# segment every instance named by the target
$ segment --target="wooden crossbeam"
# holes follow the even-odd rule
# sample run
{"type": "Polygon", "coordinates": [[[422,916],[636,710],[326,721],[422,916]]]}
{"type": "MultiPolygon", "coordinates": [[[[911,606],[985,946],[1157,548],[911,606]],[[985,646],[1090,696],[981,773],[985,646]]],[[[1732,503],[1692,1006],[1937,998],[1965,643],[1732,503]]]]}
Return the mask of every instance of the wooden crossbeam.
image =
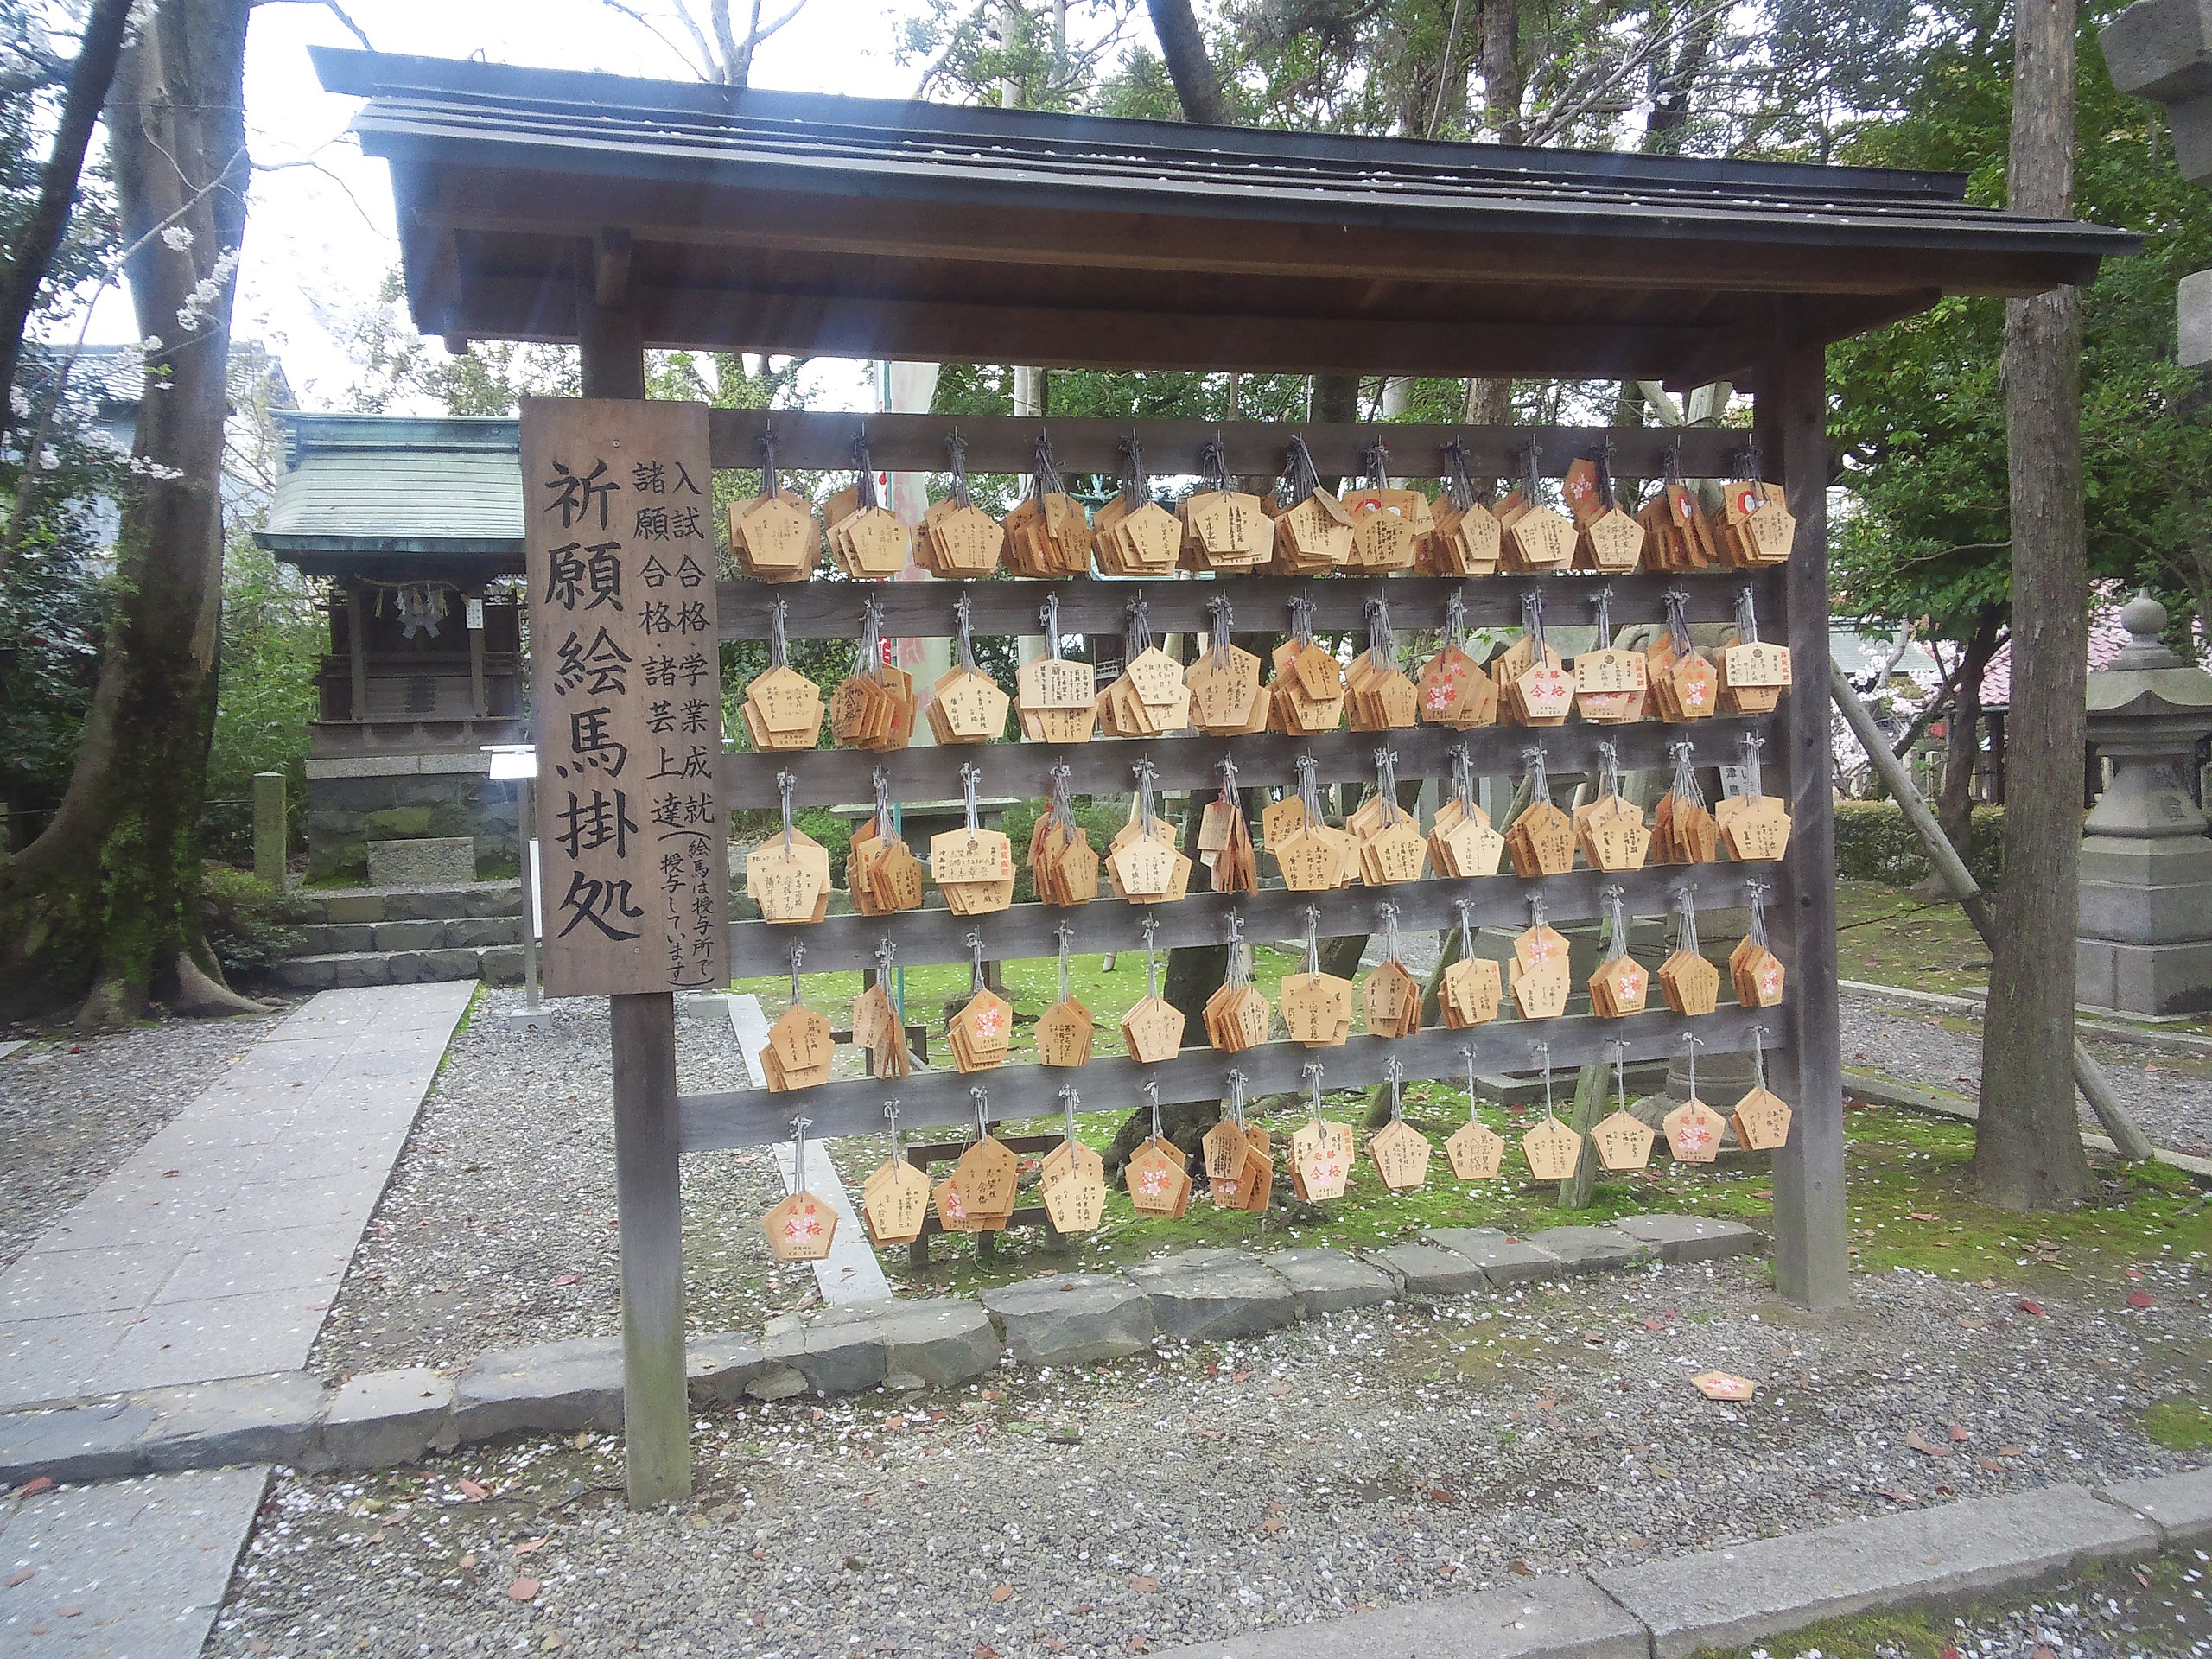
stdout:
{"type": "Polygon", "coordinates": [[[1543,1064],[1535,1044],[1545,1044],[1555,1071],[1619,1055],[1628,1064],[1683,1052],[1685,1033],[1698,1037],[1703,1054],[1750,1051],[1756,1042],[1769,1052],[1790,1040],[1791,1015],[1786,1007],[1753,1011],[1726,1005],[1711,1014],[1687,1019],[1663,1007],[1616,1020],[1579,1015],[1541,1021],[1507,1020],[1459,1031],[1438,1027],[1396,1040],[1357,1034],[1341,1046],[1314,1050],[1284,1041],[1231,1055],[1198,1047],[1152,1067],[1125,1057],[1099,1057],[1074,1070],[1023,1065],[970,1074],[950,1071],[917,1072],[902,1080],[859,1079],[782,1094],[750,1090],[686,1095],[677,1100],[683,1147],[687,1153],[740,1147],[787,1139],[791,1118],[804,1112],[820,1138],[885,1132],[884,1104],[895,1100],[903,1128],[973,1124],[979,1088],[988,1117],[1014,1121],[1058,1113],[1061,1087],[1075,1085],[1085,1109],[1126,1109],[1143,1098],[1143,1084],[1155,1083],[1161,1103],[1226,1098],[1231,1070],[1245,1073],[1247,1096],[1304,1090],[1306,1065],[1319,1064],[1325,1090],[1366,1086],[1382,1081],[1394,1058],[1408,1079],[1464,1077],[1471,1049],[1478,1072],[1529,1071],[1543,1064]]]}
{"type": "Polygon", "coordinates": [[[1371,445],[1384,444],[1394,475],[1432,479],[1442,476],[1444,445],[1459,442],[1477,484],[1522,475],[1532,443],[1541,475],[1560,477],[1580,454],[1599,455],[1611,443],[1615,474],[1624,480],[1663,477],[1679,442],[1681,471],[1688,478],[1737,476],[1752,435],[1742,429],[1458,426],[1391,423],[1358,424],[999,416],[716,409],[709,412],[709,454],[715,467],[750,470],[760,466],[762,435],[773,429],[778,466],[795,470],[849,471],[855,467],[855,442],[864,427],[874,465],[887,471],[948,472],[954,435],[965,443],[965,464],[972,473],[1024,474],[1031,468],[1039,436],[1046,435],[1062,472],[1118,474],[1124,466],[1123,441],[1137,438],[1147,472],[1159,477],[1197,474],[1204,445],[1217,441],[1236,474],[1272,476],[1281,471],[1289,439],[1301,438],[1323,475],[1363,474],[1371,445]]]}

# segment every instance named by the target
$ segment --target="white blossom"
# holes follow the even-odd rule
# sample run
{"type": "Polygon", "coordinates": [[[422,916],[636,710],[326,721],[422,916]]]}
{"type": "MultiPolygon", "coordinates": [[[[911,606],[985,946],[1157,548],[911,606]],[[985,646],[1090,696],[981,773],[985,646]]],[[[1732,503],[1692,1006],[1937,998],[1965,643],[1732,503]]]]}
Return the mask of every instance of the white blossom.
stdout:
{"type": "Polygon", "coordinates": [[[16,418],[29,419],[33,412],[33,404],[24,388],[20,385],[10,386],[10,407],[16,418]]]}
{"type": "Polygon", "coordinates": [[[191,229],[186,226],[178,225],[167,227],[161,232],[161,240],[173,251],[182,251],[194,245],[194,235],[191,229]]]}
{"type": "Polygon", "coordinates": [[[182,470],[168,467],[145,456],[133,455],[128,464],[128,468],[132,474],[158,481],[172,481],[181,480],[185,475],[182,470]]]}
{"type": "Polygon", "coordinates": [[[159,335],[149,334],[139,343],[142,356],[149,358],[160,354],[165,348],[165,343],[159,335]]]}
{"type": "Polygon", "coordinates": [[[207,275],[197,283],[176,313],[179,322],[188,329],[198,329],[207,308],[213,304],[223,286],[229,281],[235,270],[238,257],[238,249],[232,248],[222,252],[207,275]]]}
{"type": "Polygon", "coordinates": [[[60,458],[51,446],[41,446],[37,455],[37,465],[41,470],[56,470],[61,466],[60,458]]]}

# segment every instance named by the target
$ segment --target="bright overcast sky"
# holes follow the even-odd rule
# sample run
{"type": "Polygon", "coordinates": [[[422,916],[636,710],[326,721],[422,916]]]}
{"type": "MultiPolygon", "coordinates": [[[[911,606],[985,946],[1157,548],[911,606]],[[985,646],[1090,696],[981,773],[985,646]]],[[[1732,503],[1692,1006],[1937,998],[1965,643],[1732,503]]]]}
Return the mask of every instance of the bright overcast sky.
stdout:
{"type": "MultiPolygon", "coordinates": [[[[253,11],[246,70],[246,113],[251,152],[257,165],[315,162],[256,175],[234,327],[238,339],[262,338],[278,353],[303,408],[327,407],[342,394],[352,372],[331,328],[367,302],[399,256],[385,163],[364,157],[346,131],[358,100],[322,92],[305,53],[308,45],[359,46],[327,9],[312,4],[261,4],[253,11]]],[[[646,29],[594,0],[350,0],[346,9],[378,50],[674,79],[690,78],[684,66],[646,29]]],[[[894,18],[918,10],[913,0],[811,0],[794,21],[760,48],[751,82],[770,88],[902,97],[911,94],[921,67],[894,60],[894,18]]],[[[127,304],[111,297],[95,317],[92,338],[111,342],[137,338],[127,304]]],[[[666,16],[666,0],[643,0],[632,9],[666,16]]],[[[664,31],[680,41],[682,27],[668,18],[664,31]]],[[[783,0],[769,0],[767,16],[780,11],[783,0]]]]}

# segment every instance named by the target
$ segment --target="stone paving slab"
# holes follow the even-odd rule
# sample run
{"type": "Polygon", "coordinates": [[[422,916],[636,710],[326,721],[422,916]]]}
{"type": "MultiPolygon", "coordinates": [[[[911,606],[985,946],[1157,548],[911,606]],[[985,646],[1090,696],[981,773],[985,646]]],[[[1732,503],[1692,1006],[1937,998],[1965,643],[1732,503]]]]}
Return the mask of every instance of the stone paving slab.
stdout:
{"type": "MultiPolygon", "coordinates": [[[[1121,1358],[1147,1351],[1158,1335],[1212,1342],[1343,1309],[1488,1291],[1497,1273],[1561,1272],[1557,1258],[1491,1230],[1439,1230],[1464,1248],[1410,1241],[1364,1259],[1331,1249],[1194,1251],[1115,1274],[1052,1274],[969,1296],[892,1300],[775,1317],[761,1331],[700,1336],[688,1344],[690,1395],[700,1404],[952,1385],[1009,1363],[1045,1366],[1121,1358]]],[[[205,1347],[250,1321],[313,1323],[325,1287],[316,1283],[152,1305],[149,1309],[16,1320],[17,1345],[97,1340],[169,1346],[142,1359],[140,1370],[173,1384],[0,1415],[0,1486],[41,1474],[68,1481],[240,1460],[299,1459],[316,1468],[377,1467],[419,1457],[423,1450],[513,1433],[620,1426],[622,1371],[618,1338],[587,1338],[483,1354],[453,1382],[419,1369],[368,1374],[328,1395],[302,1372],[218,1381],[198,1377],[205,1347]]],[[[273,1264],[274,1246],[253,1260],[273,1264]]]]}
{"type": "Polygon", "coordinates": [[[1527,1586],[1419,1602],[1313,1624],[1274,1629],[1168,1650],[1158,1659],[1344,1659],[1347,1653],[1389,1659],[1417,1655],[1419,1659],[1649,1659],[1644,1628],[1585,1578],[1561,1576],[1539,1579],[1527,1586]]]}
{"type": "MultiPolygon", "coordinates": [[[[810,1149],[808,1185],[837,1214],[838,1221],[829,1255],[810,1264],[824,1302],[833,1306],[892,1301],[892,1288],[852,1202],[825,1149],[817,1144],[810,1149]]],[[[737,994],[717,998],[728,1020],[755,1087],[766,1087],[762,1053],[768,1046],[770,1026],[757,995],[737,994]]],[[[778,1166],[786,1192],[796,1191],[795,1153],[788,1140],[773,1147],[778,1166]]]]}
{"type": "Polygon", "coordinates": [[[474,986],[462,982],[322,993],[288,1016],[0,1274],[0,1408],[301,1368],[474,986]]]}
{"type": "Polygon", "coordinates": [[[94,1486],[59,1488],[19,1500],[0,1515],[1,1651],[21,1659],[198,1659],[265,1490],[270,1470],[258,1466],[164,1475],[94,1486]]]}
{"type": "Polygon", "coordinates": [[[1611,1225],[1655,1250],[1661,1261],[1668,1262],[1708,1261],[1754,1252],[1764,1242],[1764,1236],[1755,1229],[1740,1222],[1691,1216],[1663,1214],[1619,1217],[1611,1225]]]}
{"type": "Polygon", "coordinates": [[[2136,1479],[2100,1489],[2099,1496],[2128,1509],[2158,1529],[2168,1548],[2181,1546],[2201,1547],[2212,1543],[2212,1469],[2202,1469],[2176,1476],[2136,1479]]]}
{"type": "Polygon", "coordinates": [[[1982,1499],[1856,1521],[1694,1555],[1594,1573],[1595,1582],[1651,1631],[1653,1659],[1686,1659],[1701,1649],[1736,1647],[1872,1608],[1989,1590],[2067,1573],[2095,1561],[2154,1553],[2160,1541],[2152,1525],[2079,1486],[2058,1484],[2026,1494],[1982,1499]]]}
{"type": "Polygon", "coordinates": [[[1528,1244],[1557,1259],[1567,1274],[1579,1275],[1623,1269],[1650,1260],[1655,1253],[1650,1246],[1613,1227],[1604,1225],[1562,1225],[1540,1230],[1529,1237],[1528,1244]]]}
{"type": "Polygon", "coordinates": [[[1502,1285],[1560,1277],[1565,1270],[1558,1258],[1528,1241],[1513,1236],[1497,1228],[1432,1228],[1420,1236],[1427,1243],[1456,1253],[1479,1267],[1491,1284],[1502,1285]]]}

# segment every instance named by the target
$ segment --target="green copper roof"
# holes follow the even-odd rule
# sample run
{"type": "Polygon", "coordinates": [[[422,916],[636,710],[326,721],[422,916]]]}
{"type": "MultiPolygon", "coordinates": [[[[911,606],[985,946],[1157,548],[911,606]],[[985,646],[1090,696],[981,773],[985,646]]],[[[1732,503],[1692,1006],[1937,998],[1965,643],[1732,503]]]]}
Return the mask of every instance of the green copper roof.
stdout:
{"type": "Polygon", "coordinates": [[[287,413],[286,469],[280,478],[260,543],[314,574],[341,575],[349,570],[389,576],[395,561],[404,561],[410,576],[451,560],[453,573],[477,577],[521,569],[523,538],[518,423],[511,418],[430,417],[287,413]]]}

